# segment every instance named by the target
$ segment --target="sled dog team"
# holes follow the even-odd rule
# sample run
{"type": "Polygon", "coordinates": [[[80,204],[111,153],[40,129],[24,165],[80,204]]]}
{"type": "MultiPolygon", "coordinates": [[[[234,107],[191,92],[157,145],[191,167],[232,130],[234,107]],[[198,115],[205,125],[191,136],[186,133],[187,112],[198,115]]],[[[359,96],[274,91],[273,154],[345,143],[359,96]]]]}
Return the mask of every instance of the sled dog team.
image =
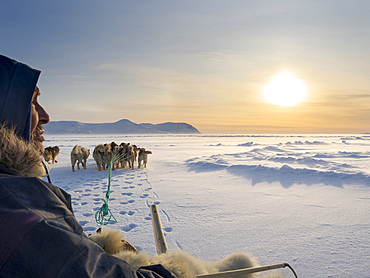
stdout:
{"type": "MultiPolygon", "coordinates": [[[[93,157],[97,165],[99,171],[104,170],[109,168],[108,162],[111,161],[112,157],[116,157],[116,162],[112,165],[112,169],[117,168],[124,168],[128,165],[129,169],[134,169],[135,160],[136,161],[139,169],[142,166],[146,167],[148,159],[148,154],[152,154],[152,152],[143,148],[139,148],[135,145],[130,145],[130,143],[123,143],[123,142],[119,145],[114,142],[110,142],[112,143],[99,144],[95,147],[93,153],[93,157]]],[[[86,168],[86,161],[90,154],[90,150],[87,149],[76,144],[71,153],[71,157],[72,171],[74,171],[74,167],[77,162],[77,168],[80,169],[79,164],[81,163],[85,170],[86,168]]]]}
{"type": "Polygon", "coordinates": [[[142,164],[145,168],[147,163],[148,158],[148,154],[152,154],[152,152],[147,150],[144,148],[139,148],[135,145],[131,145],[130,143],[125,143],[123,142],[119,145],[114,142],[109,143],[100,144],[95,147],[93,153],[93,157],[96,163],[99,170],[103,170],[108,169],[108,162],[113,158],[111,157],[116,157],[115,163],[112,165],[112,169],[117,168],[125,168],[127,164],[129,168],[134,169],[134,164],[137,159],[137,164],[139,169],[142,164]]]}
{"type": "MultiPolygon", "coordinates": [[[[135,145],[131,145],[130,143],[120,143],[119,145],[112,141],[111,143],[99,144],[94,148],[93,157],[97,165],[99,171],[104,170],[109,168],[108,163],[112,158],[114,156],[118,157],[116,161],[113,165],[112,169],[117,168],[125,168],[127,165],[130,169],[134,169],[135,160],[137,163],[137,167],[141,169],[141,166],[146,167],[148,160],[148,154],[152,154],[152,152],[144,148],[140,148],[135,145]]],[[[77,164],[77,169],[80,170],[80,163],[85,170],[86,168],[86,162],[90,154],[90,150],[78,145],[75,145],[72,150],[70,155],[71,159],[72,171],[75,172],[75,167],[77,164]]],[[[52,164],[57,163],[56,157],[59,153],[59,146],[50,146],[45,149],[43,156],[46,162],[50,163],[52,160],[52,164]]]]}

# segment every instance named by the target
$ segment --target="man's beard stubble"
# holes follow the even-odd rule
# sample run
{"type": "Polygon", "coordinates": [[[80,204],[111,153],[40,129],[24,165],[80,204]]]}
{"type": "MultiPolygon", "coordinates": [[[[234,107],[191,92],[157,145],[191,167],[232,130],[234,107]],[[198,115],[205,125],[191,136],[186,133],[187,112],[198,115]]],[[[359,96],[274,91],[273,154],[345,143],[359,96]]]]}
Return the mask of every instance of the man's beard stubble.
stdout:
{"type": "Polygon", "coordinates": [[[44,131],[43,129],[43,125],[39,124],[31,135],[31,142],[34,146],[35,148],[40,154],[41,156],[44,152],[44,147],[42,143],[45,139],[42,135],[44,131]]]}

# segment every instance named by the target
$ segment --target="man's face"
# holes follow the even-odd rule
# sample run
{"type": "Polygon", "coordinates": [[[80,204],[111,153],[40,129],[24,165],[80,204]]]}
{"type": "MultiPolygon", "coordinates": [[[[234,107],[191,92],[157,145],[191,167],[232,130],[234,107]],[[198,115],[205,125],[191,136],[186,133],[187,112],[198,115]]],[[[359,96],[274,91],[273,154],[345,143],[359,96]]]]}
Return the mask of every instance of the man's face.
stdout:
{"type": "Polygon", "coordinates": [[[40,90],[36,87],[34,93],[32,101],[32,107],[31,128],[31,141],[39,152],[40,152],[41,155],[44,151],[44,148],[42,144],[42,142],[46,139],[42,136],[43,132],[44,134],[43,125],[48,123],[50,119],[49,116],[42,106],[38,103],[38,98],[40,94],[40,90]]]}

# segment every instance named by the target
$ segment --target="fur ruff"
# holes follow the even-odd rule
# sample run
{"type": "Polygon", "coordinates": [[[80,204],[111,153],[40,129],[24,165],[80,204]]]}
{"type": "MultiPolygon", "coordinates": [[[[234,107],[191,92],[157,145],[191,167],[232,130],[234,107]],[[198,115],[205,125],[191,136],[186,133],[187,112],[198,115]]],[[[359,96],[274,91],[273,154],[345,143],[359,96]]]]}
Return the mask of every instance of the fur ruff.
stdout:
{"type": "MultiPolygon", "coordinates": [[[[247,268],[258,266],[257,262],[251,255],[244,253],[234,253],[219,261],[215,262],[208,262],[193,257],[184,251],[180,250],[170,251],[164,254],[151,256],[141,252],[134,252],[124,249],[122,243],[122,239],[124,236],[120,231],[116,230],[102,229],[88,237],[106,251],[106,252],[127,262],[132,270],[136,270],[143,266],[161,264],[173,273],[179,278],[193,278],[198,275],[247,268]]],[[[260,275],[256,276],[255,274],[244,275],[243,278],[262,277],[285,277],[278,273],[267,273],[261,276],[260,275]]]]}
{"type": "Polygon", "coordinates": [[[14,129],[9,129],[4,125],[0,125],[0,163],[3,164],[20,175],[30,177],[36,177],[41,178],[47,175],[44,167],[42,163],[42,158],[39,153],[32,144],[24,140],[20,137],[16,135],[14,129]]]}

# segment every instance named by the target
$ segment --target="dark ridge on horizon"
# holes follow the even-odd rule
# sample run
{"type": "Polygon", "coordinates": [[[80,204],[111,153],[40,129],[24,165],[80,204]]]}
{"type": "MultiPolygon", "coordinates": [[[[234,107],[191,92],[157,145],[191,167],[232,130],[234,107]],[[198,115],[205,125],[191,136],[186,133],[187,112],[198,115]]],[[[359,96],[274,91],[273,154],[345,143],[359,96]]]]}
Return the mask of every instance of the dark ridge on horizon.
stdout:
{"type": "Polygon", "coordinates": [[[200,134],[201,132],[191,125],[187,123],[183,123],[167,122],[158,124],[144,123],[138,124],[126,119],[122,119],[112,123],[86,123],[75,121],[52,121],[45,125],[44,128],[46,134],[200,134]]]}

